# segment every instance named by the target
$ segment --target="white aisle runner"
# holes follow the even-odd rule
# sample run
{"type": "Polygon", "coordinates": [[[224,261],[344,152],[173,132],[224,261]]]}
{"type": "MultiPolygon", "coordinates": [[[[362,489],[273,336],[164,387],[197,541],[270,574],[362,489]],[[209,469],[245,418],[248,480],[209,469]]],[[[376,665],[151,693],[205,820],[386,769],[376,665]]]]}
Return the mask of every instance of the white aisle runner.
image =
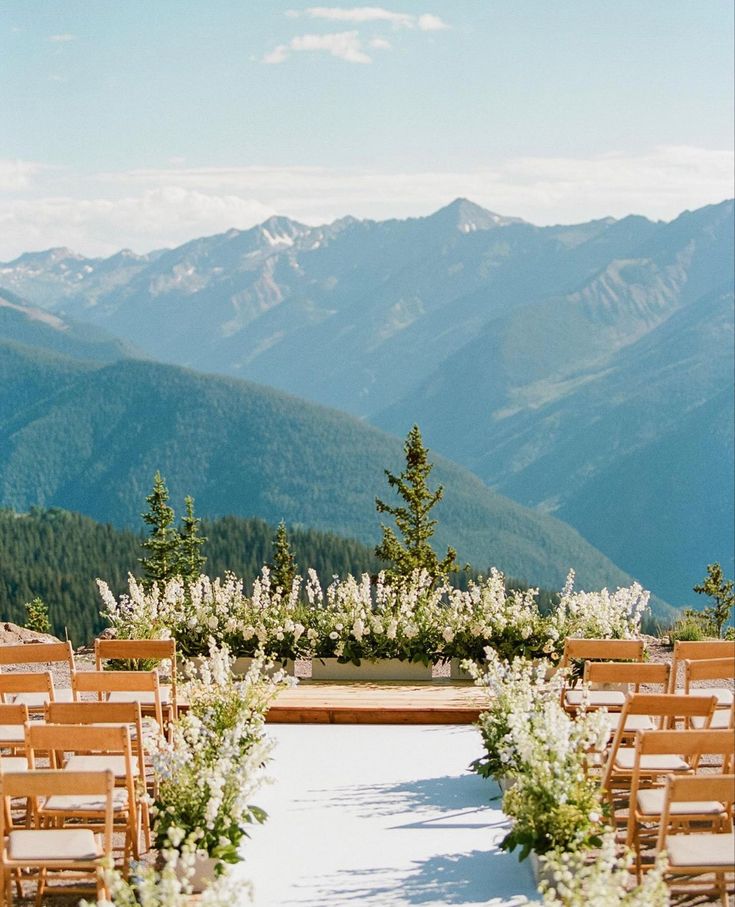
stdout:
{"type": "Polygon", "coordinates": [[[277,741],[270,773],[275,782],[259,792],[256,802],[269,812],[267,824],[253,829],[252,838],[245,846],[246,861],[238,870],[254,883],[256,907],[337,907],[366,904],[393,907],[408,905],[517,905],[537,898],[529,867],[496,848],[508,828],[498,800],[488,802],[500,792],[494,784],[465,771],[470,762],[481,754],[480,737],[472,726],[270,725],[267,732],[277,741]]]}

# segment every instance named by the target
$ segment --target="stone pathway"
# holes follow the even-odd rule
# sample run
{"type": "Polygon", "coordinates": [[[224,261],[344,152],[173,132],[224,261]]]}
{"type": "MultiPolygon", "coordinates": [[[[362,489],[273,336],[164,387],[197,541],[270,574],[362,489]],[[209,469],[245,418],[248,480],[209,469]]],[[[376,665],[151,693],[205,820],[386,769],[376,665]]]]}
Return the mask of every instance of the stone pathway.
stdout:
{"type": "Polygon", "coordinates": [[[405,905],[517,905],[537,898],[529,867],[496,848],[508,828],[495,796],[500,793],[494,784],[466,771],[469,762],[481,754],[480,737],[472,726],[438,726],[270,725],[267,732],[277,742],[271,769],[274,783],[258,793],[257,802],[270,813],[267,824],[254,829],[238,873],[253,881],[255,907],[339,907],[362,904],[401,907],[405,905]]]}

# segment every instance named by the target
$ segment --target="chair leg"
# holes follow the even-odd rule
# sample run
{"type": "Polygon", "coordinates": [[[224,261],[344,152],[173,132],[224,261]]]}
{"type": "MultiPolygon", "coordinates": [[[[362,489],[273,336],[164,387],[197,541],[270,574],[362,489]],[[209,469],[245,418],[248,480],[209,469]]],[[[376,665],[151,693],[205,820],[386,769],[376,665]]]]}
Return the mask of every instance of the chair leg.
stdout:
{"type": "Polygon", "coordinates": [[[40,868],[37,885],[36,900],[36,907],[42,907],[43,903],[43,896],[45,888],[46,875],[47,871],[45,868],[40,868]]]}

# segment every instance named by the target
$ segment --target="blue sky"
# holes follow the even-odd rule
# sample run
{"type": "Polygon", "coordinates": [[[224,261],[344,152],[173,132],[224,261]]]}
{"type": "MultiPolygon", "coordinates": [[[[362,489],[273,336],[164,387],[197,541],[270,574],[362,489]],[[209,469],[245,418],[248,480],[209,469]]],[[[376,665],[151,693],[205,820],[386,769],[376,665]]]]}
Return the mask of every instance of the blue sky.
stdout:
{"type": "Polygon", "coordinates": [[[638,212],[660,219],[733,194],[733,14],[730,0],[440,0],[367,6],[334,2],[321,7],[275,0],[78,0],[0,0],[0,95],[3,107],[0,153],[0,260],[30,249],[64,244],[88,254],[104,254],[126,245],[141,251],[232,227],[247,227],[276,211],[312,223],[348,214],[375,218],[423,215],[461,194],[502,213],[543,224],[638,212]]]}

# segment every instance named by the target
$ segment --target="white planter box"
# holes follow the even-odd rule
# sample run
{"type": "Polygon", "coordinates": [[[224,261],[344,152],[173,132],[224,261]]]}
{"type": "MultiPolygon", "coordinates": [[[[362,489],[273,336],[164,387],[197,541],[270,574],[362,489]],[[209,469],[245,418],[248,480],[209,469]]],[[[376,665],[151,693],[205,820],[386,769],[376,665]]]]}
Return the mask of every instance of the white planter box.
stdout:
{"type": "MultiPolygon", "coordinates": [[[[251,657],[245,657],[241,656],[236,658],[233,664],[232,669],[233,674],[237,676],[243,676],[249,671],[252,664],[255,659],[251,657]]],[[[284,670],[287,675],[293,676],[295,669],[295,662],[292,660],[286,660],[283,662],[276,660],[272,674],[280,670],[284,670]]]]}
{"type": "Polygon", "coordinates": [[[450,661],[450,680],[460,680],[462,681],[473,682],[473,679],[470,674],[461,667],[461,662],[466,659],[452,658],[450,661]]]}
{"type": "Polygon", "coordinates": [[[312,680],[357,680],[370,681],[387,680],[421,682],[432,680],[432,666],[395,659],[381,659],[376,661],[362,660],[359,667],[351,663],[339,664],[336,658],[312,659],[312,680]]]}
{"type": "MultiPolygon", "coordinates": [[[[191,888],[192,893],[197,894],[202,892],[215,881],[216,877],[215,868],[220,861],[207,855],[201,855],[197,854],[194,858],[193,870],[193,874],[188,877],[188,882],[191,888]]],[[[186,877],[186,873],[183,866],[178,862],[175,868],[177,878],[183,882],[186,877]]]]}

